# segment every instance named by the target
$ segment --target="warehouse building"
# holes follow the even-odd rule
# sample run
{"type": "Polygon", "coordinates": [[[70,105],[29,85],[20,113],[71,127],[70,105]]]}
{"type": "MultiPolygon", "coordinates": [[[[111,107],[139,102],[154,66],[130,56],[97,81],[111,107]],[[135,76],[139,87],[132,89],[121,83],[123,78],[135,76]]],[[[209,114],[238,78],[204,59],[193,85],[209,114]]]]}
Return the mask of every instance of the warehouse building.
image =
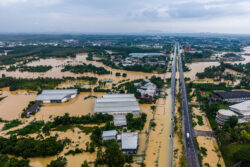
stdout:
{"type": "Polygon", "coordinates": [[[233,91],[229,92],[213,92],[212,97],[213,100],[219,100],[233,103],[236,102],[243,102],[249,100],[250,100],[250,92],[244,91],[233,91]]]}
{"type": "Polygon", "coordinates": [[[78,92],[78,90],[76,89],[59,89],[57,90],[43,90],[42,93],[37,96],[36,101],[40,101],[44,103],[60,103],[68,101],[71,99],[75,98],[77,96],[78,92]]]}
{"type": "Polygon", "coordinates": [[[115,140],[116,139],[117,131],[115,130],[111,130],[107,131],[103,131],[102,136],[103,141],[111,140],[114,139],[115,140]]]}
{"type": "Polygon", "coordinates": [[[219,110],[217,113],[216,118],[216,122],[220,125],[224,125],[225,122],[232,116],[237,116],[238,118],[238,122],[241,123],[246,122],[250,122],[250,100],[247,101],[230,106],[230,109],[228,110],[219,110]]]}
{"type": "Polygon", "coordinates": [[[134,58],[139,58],[148,57],[152,57],[165,56],[165,54],[161,53],[131,53],[128,55],[134,58]]]}
{"type": "Polygon", "coordinates": [[[138,132],[123,132],[121,136],[121,140],[122,150],[124,153],[129,153],[136,154],[138,147],[138,143],[139,139],[138,132]]]}
{"type": "Polygon", "coordinates": [[[107,95],[103,95],[102,98],[97,98],[94,104],[94,113],[105,113],[113,115],[116,114],[122,114],[127,115],[125,114],[131,113],[135,115],[138,115],[140,111],[140,108],[138,102],[137,102],[135,97],[134,94],[105,94],[107,95]]]}

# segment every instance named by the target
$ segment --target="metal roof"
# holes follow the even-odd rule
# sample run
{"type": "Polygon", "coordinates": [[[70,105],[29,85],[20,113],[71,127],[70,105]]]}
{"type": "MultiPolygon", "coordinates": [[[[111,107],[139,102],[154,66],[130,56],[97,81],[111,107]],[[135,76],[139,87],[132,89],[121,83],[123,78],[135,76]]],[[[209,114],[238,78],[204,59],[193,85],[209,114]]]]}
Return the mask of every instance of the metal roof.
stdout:
{"type": "Polygon", "coordinates": [[[241,98],[250,98],[250,92],[242,91],[232,91],[230,92],[214,92],[214,94],[224,99],[228,99],[241,98]]]}
{"type": "Polygon", "coordinates": [[[132,97],[133,98],[122,98],[116,97],[118,98],[98,98],[97,97],[96,102],[121,102],[125,101],[130,102],[136,102],[136,99],[132,97]]]}
{"type": "Polygon", "coordinates": [[[58,89],[54,90],[43,90],[41,94],[77,94],[78,90],[76,89],[58,89]]]}
{"type": "Polygon", "coordinates": [[[101,96],[104,98],[118,98],[119,97],[120,98],[124,98],[135,97],[134,94],[108,94],[101,96]]]}
{"type": "Polygon", "coordinates": [[[115,130],[110,130],[108,131],[103,131],[102,136],[102,137],[106,137],[115,136],[117,135],[117,131],[115,130]]]}
{"type": "Polygon", "coordinates": [[[76,94],[77,94],[78,90],[76,89],[67,89],[61,90],[63,89],[59,89],[57,90],[43,90],[42,93],[37,96],[36,100],[39,101],[44,101],[57,100],[61,100],[65,98],[69,98],[71,95],[76,94]]]}
{"type": "Polygon", "coordinates": [[[160,56],[165,56],[165,54],[161,53],[130,53],[129,56],[142,58],[143,57],[147,57],[160,56]]]}
{"type": "Polygon", "coordinates": [[[119,114],[115,114],[114,116],[113,114],[114,120],[114,125],[117,126],[126,126],[127,125],[126,116],[124,115],[119,114]]]}
{"type": "Polygon", "coordinates": [[[137,149],[138,145],[138,138],[139,140],[138,132],[123,132],[121,136],[122,150],[133,149],[137,149]]]}
{"type": "Polygon", "coordinates": [[[103,95],[103,98],[97,98],[94,105],[94,113],[108,113],[112,114],[119,113],[131,113],[140,112],[140,108],[138,103],[136,100],[136,99],[133,94],[110,94],[106,95],[103,95]]]}
{"type": "Polygon", "coordinates": [[[230,108],[231,110],[236,112],[242,115],[246,115],[244,116],[249,115],[250,115],[250,100],[240,103],[230,106],[230,108]]]}
{"type": "Polygon", "coordinates": [[[234,116],[239,116],[237,114],[230,110],[228,110],[222,109],[218,111],[218,113],[224,116],[229,116],[227,117],[234,116]]]}

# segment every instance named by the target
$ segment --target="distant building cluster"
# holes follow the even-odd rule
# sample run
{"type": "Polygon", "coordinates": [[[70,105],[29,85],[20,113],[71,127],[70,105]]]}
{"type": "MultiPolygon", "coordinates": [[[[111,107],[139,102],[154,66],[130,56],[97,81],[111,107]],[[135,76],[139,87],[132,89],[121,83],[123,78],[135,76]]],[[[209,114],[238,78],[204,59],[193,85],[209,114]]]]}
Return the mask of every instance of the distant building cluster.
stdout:
{"type": "Polygon", "coordinates": [[[250,100],[248,100],[243,102],[233,105],[232,104],[228,110],[223,109],[218,111],[216,117],[216,121],[219,125],[223,125],[226,121],[230,119],[231,116],[235,116],[238,117],[238,121],[239,123],[250,122],[250,100]]]}

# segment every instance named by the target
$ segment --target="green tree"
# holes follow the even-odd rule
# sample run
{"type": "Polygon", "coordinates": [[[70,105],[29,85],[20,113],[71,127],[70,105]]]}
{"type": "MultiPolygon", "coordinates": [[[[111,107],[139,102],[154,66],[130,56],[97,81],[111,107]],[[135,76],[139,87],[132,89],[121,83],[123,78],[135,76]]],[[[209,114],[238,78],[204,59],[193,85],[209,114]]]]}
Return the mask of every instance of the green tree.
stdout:
{"type": "Polygon", "coordinates": [[[233,128],[237,125],[238,121],[238,117],[236,116],[231,116],[228,121],[229,124],[231,128],[233,128]]]}
{"type": "Polygon", "coordinates": [[[125,163],[125,157],[119,147],[118,143],[114,140],[110,141],[109,141],[106,148],[104,155],[104,159],[106,163],[109,167],[123,167],[125,163]]]}
{"type": "Polygon", "coordinates": [[[58,157],[57,159],[50,162],[51,163],[46,166],[48,167],[66,167],[67,163],[67,159],[64,157],[58,157]]]}

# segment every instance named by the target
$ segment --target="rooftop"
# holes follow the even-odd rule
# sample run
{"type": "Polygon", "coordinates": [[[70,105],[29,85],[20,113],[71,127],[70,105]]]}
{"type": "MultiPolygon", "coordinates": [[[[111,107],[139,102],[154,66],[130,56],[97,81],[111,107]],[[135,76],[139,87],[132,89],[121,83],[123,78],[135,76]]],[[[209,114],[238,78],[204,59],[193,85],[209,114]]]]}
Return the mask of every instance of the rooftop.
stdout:
{"type": "Polygon", "coordinates": [[[224,99],[240,98],[250,98],[250,92],[242,91],[232,91],[230,92],[214,92],[215,95],[219,96],[224,99]]]}
{"type": "Polygon", "coordinates": [[[137,149],[138,145],[138,141],[139,137],[138,136],[138,132],[123,132],[121,136],[122,149],[124,150],[125,148],[125,150],[128,149],[137,149]]]}
{"type": "Polygon", "coordinates": [[[39,101],[54,100],[63,100],[61,99],[66,98],[70,96],[70,95],[77,94],[78,90],[76,89],[58,89],[56,90],[43,90],[42,93],[37,96],[36,100],[39,101]]]}
{"type": "Polygon", "coordinates": [[[237,114],[230,110],[229,110],[222,109],[218,111],[219,114],[230,117],[235,115],[236,117],[237,115],[237,114]]]}
{"type": "Polygon", "coordinates": [[[165,54],[161,53],[130,53],[129,55],[133,57],[140,57],[138,58],[147,57],[160,56],[165,56],[165,54]]]}
{"type": "Polygon", "coordinates": [[[240,103],[230,106],[230,108],[231,110],[236,112],[242,115],[250,115],[250,100],[240,103]]]}
{"type": "Polygon", "coordinates": [[[102,136],[103,137],[116,136],[117,135],[117,131],[115,130],[111,130],[107,131],[103,131],[102,136]]]}
{"type": "Polygon", "coordinates": [[[129,113],[138,112],[139,114],[140,109],[139,105],[134,96],[134,94],[106,94],[108,95],[103,95],[103,97],[101,98],[97,98],[94,105],[94,113],[111,113],[109,114],[118,113],[129,113]]]}
{"type": "Polygon", "coordinates": [[[115,114],[114,117],[114,125],[117,126],[126,126],[127,125],[126,116],[125,115],[115,114]]]}

